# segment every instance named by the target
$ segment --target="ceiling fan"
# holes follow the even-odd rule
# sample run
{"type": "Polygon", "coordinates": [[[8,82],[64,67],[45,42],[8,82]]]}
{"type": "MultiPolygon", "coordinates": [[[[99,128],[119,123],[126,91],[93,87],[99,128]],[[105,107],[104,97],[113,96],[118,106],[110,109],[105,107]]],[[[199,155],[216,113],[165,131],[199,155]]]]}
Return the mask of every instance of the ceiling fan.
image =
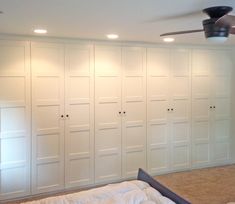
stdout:
{"type": "Polygon", "coordinates": [[[235,23],[235,16],[227,14],[233,10],[233,8],[232,7],[226,6],[214,6],[216,7],[211,7],[203,9],[202,12],[207,14],[210,18],[202,21],[203,29],[189,30],[173,32],[166,33],[159,35],[162,36],[166,36],[184,34],[200,32],[204,32],[205,33],[205,37],[209,40],[220,42],[223,42],[228,38],[229,34],[235,34],[235,23]]]}

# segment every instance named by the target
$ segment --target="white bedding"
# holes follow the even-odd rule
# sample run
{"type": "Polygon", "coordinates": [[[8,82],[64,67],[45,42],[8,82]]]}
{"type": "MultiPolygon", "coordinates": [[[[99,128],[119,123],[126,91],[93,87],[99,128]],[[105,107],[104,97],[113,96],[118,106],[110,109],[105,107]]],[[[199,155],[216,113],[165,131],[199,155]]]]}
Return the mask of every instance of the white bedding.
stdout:
{"type": "Polygon", "coordinates": [[[31,204],[175,204],[174,202],[163,196],[156,190],[151,187],[146,183],[142,181],[135,180],[133,181],[128,181],[116,184],[112,184],[102,187],[76,193],[53,197],[48,198],[24,203],[31,204]]]}

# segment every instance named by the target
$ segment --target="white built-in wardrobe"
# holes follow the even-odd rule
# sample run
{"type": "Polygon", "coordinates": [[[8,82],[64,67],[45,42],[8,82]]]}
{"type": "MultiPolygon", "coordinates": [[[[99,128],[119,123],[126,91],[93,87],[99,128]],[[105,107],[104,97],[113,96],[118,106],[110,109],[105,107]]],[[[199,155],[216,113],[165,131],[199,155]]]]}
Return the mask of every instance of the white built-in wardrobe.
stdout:
{"type": "Polygon", "coordinates": [[[0,180],[0,200],[10,199],[73,188],[79,188],[128,179],[136,177],[138,168],[144,168],[153,175],[157,174],[231,163],[230,143],[233,139],[230,129],[232,116],[230,111],[231,101],[231,88],[232,50],[227,48],[190,46],[177,46],[173,47],[157,45],[113,44],[106,43],[66,42],[27,41],[0,40],[0,180]]]}

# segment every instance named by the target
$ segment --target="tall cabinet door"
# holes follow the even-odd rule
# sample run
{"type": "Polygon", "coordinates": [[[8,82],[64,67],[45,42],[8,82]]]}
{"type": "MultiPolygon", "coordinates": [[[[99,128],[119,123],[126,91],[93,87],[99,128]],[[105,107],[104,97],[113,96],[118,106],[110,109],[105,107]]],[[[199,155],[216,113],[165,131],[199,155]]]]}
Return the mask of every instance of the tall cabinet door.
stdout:
{"type": "Polygon", "coordinates": [[[171,84],[170,91],[171,105],[170,109],[171,131],[171,166],[172,170],[185,169],[189,169],[191,166],[191,79],[190,56],[190,51],[186,49],[182,49],[178,48],[172,50],[171,60],[172,64],[171,75],[171,84]]]}
{"type": "Polygon", "coordinates": [[[211,96],[212,98],[211,91],[211,69],[210,50],[204,50],[196,49],[192,51],[192,118],[193,122],[192,127],[192,133],[193,145],[192,149],[193,155],[193,167],[197,167],[206,166],[211,162],[211,139],[212,141],[211,134],[211,96]]]}
{"type": "Polygon", "coordinates": [[[124,47],[122,54],[123,75],[122,81],[123,85],[122,92],[122,144],[122,172],[124,178],[132,177],[136,177],[137,175],[138,168],[146,168],[146,64],[145,57],[146,49],[142,48],[132,47],[124,47]]]}
{"type": "Polygon", "coordinates": [[[88,45],[67,45],[65,54],[66,58],[65,83],[65,159],[65,169],[66,187],[72,187],[90,184],[94,182],[94,132],[94,80],[93,47],[88,45]]]}
{"type": "Polygon", "coordinates": [[[117,179],[121,179],[121,47],[109,46],[98,46],[98,44],[95,48],[95,179],[96,183],[102,182],[106,182],[117,179]]]}
{"type": "Polygon", "coordinates": [[[168,109],[170,104],[169,88],[170,80],[170,50],[166,48],[148,48],[147,51],[147,146],[148,170],[153,174],[160,173],[168,170],[170,166],[170,138],[169,113],[168,109]]]}
{"type": "Polygon", "coordinates": [[[64,185],[64,118],[65,120],[64,111],[64,46],[59,44],[39,43],[32,43],[31,48],[32,87],[32,135],[33,139],[32,156],[32,187],[33,193],[37,193],[46,192],[54,190],[62,189],[64,185]]]}
{"type": "Polygon", "coordinates": [[[0,200],[25,196],[30,194],[30,119],[30,64],[29,59],[30,55],[29,50],[30,46],[28,42],[0,41],[0,117],[0,200]]]}
{"type": "Polygon", "coordinates": [[[228,162],[230,158],[230,133],[231,111],[230,107],[231,95],[230,91],[231,87],[231,70],[232,64],[231,53],[227,50],[214,50],[211,54],[211,63],[212,81],[211,85],[212,95],[212,103],[213,108],[211,112],[212,112],[212,130],[211,135],[212,133],[213,159],[212,157],[214,163],[217,164],[228,162]]]}

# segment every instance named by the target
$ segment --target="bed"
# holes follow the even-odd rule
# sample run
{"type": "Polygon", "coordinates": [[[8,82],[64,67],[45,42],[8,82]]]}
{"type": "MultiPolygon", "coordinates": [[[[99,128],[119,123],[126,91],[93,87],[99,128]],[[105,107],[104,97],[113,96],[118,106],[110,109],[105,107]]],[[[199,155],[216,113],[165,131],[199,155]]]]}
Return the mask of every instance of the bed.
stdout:
{"type": "Polygon", "coordinates": [[[173,192],[158,182],[152,177],[142,169],[139,169],[137,179],[138,180],[126,181],[114,184],[111,184],[101,187],[75,193],[58,196],[52,197],[47,198],[39,200],[27,202],[23,204],[191,204],[189,202],[173,192]]]}

